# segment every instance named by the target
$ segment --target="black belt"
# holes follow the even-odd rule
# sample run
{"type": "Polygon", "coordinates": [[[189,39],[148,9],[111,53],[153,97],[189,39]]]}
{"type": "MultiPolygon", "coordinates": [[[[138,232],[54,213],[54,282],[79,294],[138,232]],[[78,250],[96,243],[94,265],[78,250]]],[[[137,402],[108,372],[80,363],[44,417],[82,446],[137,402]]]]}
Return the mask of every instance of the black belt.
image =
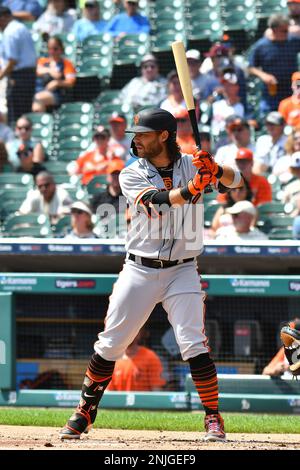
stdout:
{"type": "Polygon", "coordinates": [[[176,260],[172,261],[156,259],[151,259],[143,257],[140,257],[133,254],[129,253],[128,259],[129,259],[143,265],[144,266],[157,269],[162,267],[162,269],[167,268],[178,265],[179,264],[186,263],[194,260],[194,258],[189,258],[181,260],[176,260]]]}

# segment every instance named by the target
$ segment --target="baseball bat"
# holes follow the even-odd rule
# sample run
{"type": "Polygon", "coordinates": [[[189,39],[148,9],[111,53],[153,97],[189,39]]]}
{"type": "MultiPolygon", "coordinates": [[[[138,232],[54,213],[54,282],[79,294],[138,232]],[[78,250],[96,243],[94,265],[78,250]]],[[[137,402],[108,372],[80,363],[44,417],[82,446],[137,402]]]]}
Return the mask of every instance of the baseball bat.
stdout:
{"type": "Polygon", "coordinates": [[[201,150],[201,144],[199,132],[195,110],[195,104],[193,95],[192,86],[188,65],[186,55],[185,47],[182,41],[176,41],[172,43],[172,49],[177,71],[182,91],[188,112],[191,124],[196,145],[201,150]]]}

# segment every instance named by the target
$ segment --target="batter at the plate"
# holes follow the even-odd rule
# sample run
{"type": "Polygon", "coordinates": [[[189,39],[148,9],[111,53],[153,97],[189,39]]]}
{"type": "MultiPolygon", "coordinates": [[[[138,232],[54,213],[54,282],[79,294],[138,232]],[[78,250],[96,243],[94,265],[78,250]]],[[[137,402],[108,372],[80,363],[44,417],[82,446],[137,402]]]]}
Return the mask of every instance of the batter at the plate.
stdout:
{"type": "Polygon", "coordinates": [[[155,108],[141,111],[134,118],[134,126],[126,132],[134,133],[133,146],[138,158],[120,173],[121,190],[129,205],[132,218],[126,241],[126,261],[112,292],[105,322],[105,329],[98,336],[85,376],[79,405],[59,435],[64,439],[77,438],[95,421],[99,402],[112,377],[115,361],[119,359],[147,320],[156,304],[161,302],[173,327],[183,360],[189,362],[191,373],[205,412],[205,441],[225,440],[224,422],[218,411],[218,384],[215,366],[209,354],[204,322],[204,294],[201,289],[196,267],[196,258],[203,250],[203,192],[209,184],[222,191],[243,185],[243,178],[239,172],[229,167],[216,165],[212,154],[196,149],[193,155],[182,155],[176,141],[176,119],[167,111],[155,108]]]}

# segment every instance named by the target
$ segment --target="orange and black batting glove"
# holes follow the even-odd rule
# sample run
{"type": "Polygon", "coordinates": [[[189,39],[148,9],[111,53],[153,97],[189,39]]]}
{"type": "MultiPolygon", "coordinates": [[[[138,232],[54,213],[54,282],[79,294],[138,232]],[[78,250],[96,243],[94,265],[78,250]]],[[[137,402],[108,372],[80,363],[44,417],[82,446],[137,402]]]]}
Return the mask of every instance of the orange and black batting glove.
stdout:
{"type": "Polygon", "coordinates": [[[223,168],[216,163],[214,159],[213,155],[206,151],[201,150],[197,149],[197,150],[193,152],[193,156],[192,163],[198,170],[205,170],[209,172],[213,175],[218,179],[222,178],[223,172],[223,168]]]}
{"type": "Polygon", "coordinates": [[[187,185],[187,189],[191,195],[196,195],[204,191],[205,188],[212,183],[216,183],[216,177],[212,175],[212,173],[211,172],[204,169],[202,169],[197,172],[193,179],[189,180],[187,185]]]}

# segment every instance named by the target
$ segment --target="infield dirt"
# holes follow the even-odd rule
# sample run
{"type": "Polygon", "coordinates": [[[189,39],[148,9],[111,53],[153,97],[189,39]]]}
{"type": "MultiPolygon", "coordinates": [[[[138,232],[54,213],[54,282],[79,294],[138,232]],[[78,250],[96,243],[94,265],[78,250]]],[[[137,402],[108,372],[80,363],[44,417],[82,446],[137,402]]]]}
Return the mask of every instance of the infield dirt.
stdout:
{"type": "Polygon", "coordinates": [[[94,429],[88,435],[84,435],[80,440],[70,441],[60,441],[59,436],[59,429],[51,427],[7,426],[1,425],[0,430],[0,450],[120,450],[177,450],[187,450],[191,451],[204,450],[289,450],[300,449],[300,434],[227,434],[227,443],[209,443],[201,442],[204,433],[186,432],[127,430],[116,430],[94,429]]]}

